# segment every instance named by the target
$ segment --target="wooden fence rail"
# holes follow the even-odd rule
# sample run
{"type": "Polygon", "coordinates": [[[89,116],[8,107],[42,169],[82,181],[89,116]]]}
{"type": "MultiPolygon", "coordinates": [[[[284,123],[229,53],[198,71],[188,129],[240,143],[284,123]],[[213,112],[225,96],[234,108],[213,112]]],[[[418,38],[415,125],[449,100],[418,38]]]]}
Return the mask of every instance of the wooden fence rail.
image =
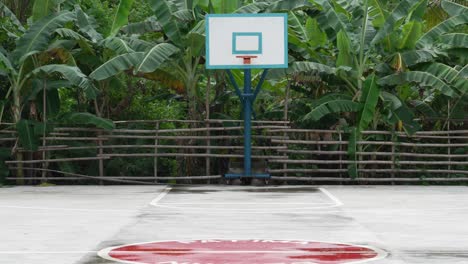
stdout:
{"type": "MultiPolygon", "coordinates": [[[[207,182],[216,179],[242,165],[243,151],[243,128],[241,120],[206,120],[202,121],[180,120],[138,120],[134,121],[115,121],[116,128],[110,131],[93,128],[75,127],[58,127],[46,137],[40,139],[46,142],[33,152],[17,145],[17,136],[10,124],[0,124],[0,147],[11,148],[13,156],[5,161],[10,170],[9,180],[16,180],[18,170],[25,171],[23,179],[32,183],[41,182],[103,182],[137,184],[153,184],[171,181],[184,182],[207,182]],[[24,160],[14,160],[14,153],[23,153],[24,160]]],[[[339,130],[307,129],[291,128],[288,121],[253,121],[253,162],[272,175],[272,180],[283,181],[336,182],[347,183],[444,182],[468,182],[468,130],[432,131],[420,131],[411,136],[401,132],[377,131],[365,131],[357,144],[356,158],[352,160],[348,154],[349,133],[339,130]],[[357,166],[358,177],[348,177],[349,166],[357,166]]]]}

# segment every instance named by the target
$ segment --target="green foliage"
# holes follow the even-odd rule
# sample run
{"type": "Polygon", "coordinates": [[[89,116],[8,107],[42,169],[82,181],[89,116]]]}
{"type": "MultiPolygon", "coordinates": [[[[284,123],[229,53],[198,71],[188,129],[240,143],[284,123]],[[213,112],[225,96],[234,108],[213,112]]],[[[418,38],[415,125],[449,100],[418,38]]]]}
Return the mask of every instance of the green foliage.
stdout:
{"type": "Polygon", "coordinates": [[[97,42],[102,40],[103,39],[102,34],[100,34],[97,30],[97,25],[94,19],[86,14],[86,13],[82,11],[80,7],[77,7],[76,10],[77,25],[80,31],[85,35],[89,37],[92,42],[97,42]]]}
{"type": "Polygon", "coordinates": [[[231,13],[238,9],[240,6],[240,1],[236,0],[227,1],[223,0],[211,0],[210,2],[215,13],[231,13]]]}
{"type": "MultiPolygon", "coordinates": [[[[315,72],[321,74],[330,75],[334,75],[338,73],[338,69],[323,64],[312,62],[308,62],[302,61],[304,62],[295,62],[290,65],[287,69],[274,69],[269,71],[268,78],[272,79],[276,79],[283,78],[289,74],[295,74],[303,72],[315,72]]],[[[347,68],[343,68],[343,70],[347,70],[347,68]]]]}
{"type": "Polygon", "coordinates": [[[130,35],[141,35],[152,32],[160,32],[162,29],[160,25],[156,20],[157,19],[153,16],[150,17],[144,21],[139,22],[131,23],[123,27],[122,30],[125,34],[130,35]]]}
{"type": "Polygon", "coordinates": [[[144,56],[140,63],[135,67],[134,72],[136,73],[140,72],[145,73],[149,73],[154,71],[157,69],[174,54],[180,50],[173,45],[165,43],[157,45],[147,52],[144,56]]]}
{"type": "Polygon", "coordinates": [[[418,40],[417,44],[419,48],[427,47],[433,45],[439,37],[445,34],[452,32],[456,28],[461,25],[468,24],[468,11],[467,13],[463,13],[459,15],[451,17],[433,28],[427,32],[418,40]]]}
{"type": "Polygon", "coordinates": [[[468,8],[466,5],[462,5],[455,2],[444,0],[442,2],[441,0],[441,5],[444,10],[445,11],[451,16],[455,16],[460,15],[466,13],[468,13],[468,8]]]}
{"type": "Polygon", "coordinates": [[[468,34],[460,33],[454,33],[452,34],[447,34],[440,37],[440,41],[439,43],[446,45],[450,48],[467,48],[468,38],[468,34]]]}
{"type": "Polygon", "coordinates": [[[172,12],[170,8],[169,4],[167,0],[149,0],[151,7],[155,14],[164,31],[167,36],[175,45],[180,46],[182,43],[182,38],[178,23],[175,20],[172,15],[172,12]]]}
{"type": "Polygon", "coordinates": [[[22,119],[16,124],[16,128],[18,132],[19,142],[21,146],[28,150],[33,151],[37,151],[39,144],[39,140],[36,136],[35,134],[35,130],[34,125],[35,127],[36,122],[24,119],[22,119]]]}
{"type": "Polygon", "coordinates": [[[417,0],[404,0],[399,2],[399,3],[386,19],[382,29],[379,30],[377,34],[372,41],[373,44],[376,44],[389,35],[394,29],[395,25],[402,19],[407,16],[412,9],[421,1],[417,0]]]}
{"type": "Polygon", "coordinates": [[[32,12],[32,19],[36,21],[41,19],[53,13],[58,1],[56,0],[34,0],[34,2],[32,12]]]}
{"type": "Polygon", "coordinates": [[[422,87],[425,87],[440,91],[442,93],[452,98],[456,94],[454,90],[440,79],[433,75],[427,72],[415,71],[399,73],[382,78],[379,82],[380,85],[401,85],[407,83],[416,83],[422,87]]]}
{"type": "Polygon", "coordinates": [[[325,96],[318,100],[315,107],[313,107],[312,111],[303,117],[303,121],[311,120],[313,121],[317,121],[327,115],[334,113],[344,113],[357,112],[362,110],[362,104],[352,101],[349,97],[338,94],[330,94],[325,96]]]}
{"type": "Polygon", "coordinates": [[[352,66],[353,64],[353,60],[351,42],[344,30],[340,30],[337,35],[337,41],[338,55],[336,63],[337,66],[352,66]]]}
{"type": "Polygon", "coordinates": [[[53,32],[59,28],[63,27],[64,24],[75,19],[75,14],[69,11],[65,11],[60,13],[50,15],[42,19],[35,23],[26,31],[24,35],[19,38],[17,44],[16,48],[13,52],[13,58],[16,63],[22,63],[28,57],[34,54],[38,53],[47,49],[50,40],[52,36],[53,32]]]}
{"type": "MultiPolygon", "coordinates": [[[[0,2],[0,17],[4,17],[9,19],[3,23],[5,23],[8,21],[12,23],[21,31],[25,32],[25,29],[14,13],[2,2],[0,2]]],[[[2,28],[5,29],[5,28],[6,27],[2,28]]]]}
{"type": "Polygon", "coordinates": [[[128,17],[134,0],[120,0],[119,4],[116,11],[113,21],[112,21],[110,33],[107,35],[112,37],[116,35],[121,28],[125,25],[128,24],[128,17]]]}
{"type": "Polygon", "coordinates": [[[98,128],[101,128],[107,130],[111,130],[115,128],[115,124],[110,120],[103,118],[101,118],[89,113],[82,113],[76,112],[74,113],[69,113],[64,115],[59,119],[63,122],[67,124],[82,125],[92,125],[98,128]]]}
{"type": "Polygon", "coordinates": [[[90,77],[96,80],[103,80],[130,69],[134,69],[134,74],[143,73],[148,73],[153,72],[157,69],[175,53],[179,50],[171,44],[163,43],[153,47],[152,49],[145,53],[143,52],[137,52],[122,54],[106,62],[89,75],[90,77]]]}
{"type": "Polygon", "coordinates": [[[421,22],[415,21],[411,21],[403,26],[403,30],[402,35],[399,46],[397,47],[400,49],[413,49],[416,47],[416,43],[419,37],[422,35],[423,25],[421,22]]]}
{"type": "Polygon", "coordinates": [[[377,78],[375,75],[371,75],[366,79],[361,96],[360,101],[363,106],[362,111],[360,115],[358,127],[359,131],[363,131],[368,128],[369,125],[373,120],[377,105],[380,93],[379,85],[378,87],[377,82],[377,78]]]}
{"type": "Polygon", "coordinates": [[[308,18],[306,22],[306,27],[305,25],[306,30],[306,34],[308,38],[309,44],[313,47],[321,47],[326,45],[327,41],[327,37],[326,33],[321,30],[316,19],[310,18],[308,18]]]}
{"type": "Polygon", "coordinates": [[[134,52],[129,43],[127,43],[124,39],[116,37],[109,37],[111,38],[106,38],[102,43],[103,46],[113,51],[118,55],[130,53],[134,52]]]}
{"type": "Polygon", "coordinates": [[[50,75],[55,73],[59,73],[64,78],[68,80],[71,84],[83,89],[88,98],[92,99],[96,98],[98,92],[92,82],[88,79],[86,75],[84,75],[78,67],[64,65],[50,64],[52,65],[47,65],[39,67],[32,72],[32,74],[43,74],[50,75]]]}
{"type": "Polygon", "coordinates": [[[405,65],[405,66],[409,67],[414,66],[421,63],[430,62],[434,61],[434,57],[437,55],[432,52],[427,50],[409,50],[411,51],[406,51],[400,54],[401,57],[405,65]]]}
{"type": "Polygon", "coordinates": [[[138,64],[143,59],[145,52],[134,52],[136,53],[123,54],[113,58],[102,65],[90,74],[90,78],[100,81],[100,80],[104,80],[113,76],[121,72],[129,69],[133,67],[138,64]]]}

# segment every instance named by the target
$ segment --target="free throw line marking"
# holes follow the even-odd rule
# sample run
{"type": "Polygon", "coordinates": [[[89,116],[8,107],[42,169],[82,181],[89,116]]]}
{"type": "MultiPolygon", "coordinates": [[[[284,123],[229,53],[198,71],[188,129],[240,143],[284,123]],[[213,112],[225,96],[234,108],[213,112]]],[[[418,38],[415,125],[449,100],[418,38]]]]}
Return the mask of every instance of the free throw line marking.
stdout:
{"type": "MultiPolygon", "coordinates": [[[[179,210],[183,210],[187,212],[194,211],[205,210],[209,209],[211,211],[246,212],[265,213],[258,210],[258,208],[236,208],[228,209],[197,207],[185,207],[173,206],[176,205],[195,205],[198,203],[170,203],[158,204],[172,189],[172,187],[167,187],[163,192],[150,203],[153,206],[162,208],[179,210]]],[[[329,203],[318,204],[310,203],[309,204],[303,203],[290,203],[297,205],[322,205],[320,206],[307,207],[293,208],[284,208],[288,211],[292,210],[297,211],[295,210],[327,209],[332,208],[339,207],[344,205],[340,200],[324,188],[316,188],[321,192],[329,199],[333,202],[333,204],[329,203]]],[[[243,203],[219,203],[219,205],[243,205],[243,203]]],[[[287,204],[289,203],[265,203],[265,205],[276,205],[287,204]]],[[[214,205],[218,203],[202,203],[201,205],[214,205]]],[[[276,213],[270,210],[269,210],[264,212],[276,213]]],[[[277,213],[284,213],[283,209],[277,213]]],[[[258,205],[264,205],[262,204],[255,204],[258,205]]]]}
{"type": "Polygon", "coordinates": [[[154,206],[158,206],[158,204],[172,189],[172,187],[169,187],[169,186],[165,188],[162,193],[161,193],[154,199],[150,202],[150,205],[154,206]]]}

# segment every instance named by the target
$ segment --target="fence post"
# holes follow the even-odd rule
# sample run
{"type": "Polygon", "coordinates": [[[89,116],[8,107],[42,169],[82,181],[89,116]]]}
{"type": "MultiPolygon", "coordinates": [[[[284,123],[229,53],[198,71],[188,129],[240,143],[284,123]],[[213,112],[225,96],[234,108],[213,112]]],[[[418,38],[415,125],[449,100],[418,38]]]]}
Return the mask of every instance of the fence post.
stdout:
{"type": "MultiPolygon", "coordinates": [[[[288,121],[289,120],[289,116],[288,114],[289,110],[290,90],[290,83],[292,83],[288,80],[287,86],[286,89],[285,100],[284,117],[284,121],[288,121]]],[[[284,163],[283,166],[284,174],[283,172],[283,177],[287,177],[288,175],[286,171],[287,171],[288,167],[287,163],[284,163]]],[[[289,159],[289,155],[287,152],[283,152],[283,155],[285,159],[289,159]]],[[[283,132],[283,136],[285,139],[288,135],[288,133],[287,132],[283,132]]],[[[283,146],[284,146],[286,151],[288,148],[288,144],[287,146],[286,142],[283,146]]],[[[289,123],[288,126],[289,128],[289,123]]]]}
{"type": "MultiPolygon", "coordinates": [[[[342,164],[343,157],[342,159],[342,154],[341,152],[343,151],[342,142],[342,133],[341,129],[337,130],[339,131],[339,143],[340,141],[339,148],[340,153],[339,156],[339,162],[340,160],[339,167],[340,171],[339,173],[339,177],[342,178],[343,178],[342,172],[341,172],[343,168],[343,162],[342,164]]],[[[340,182],[341,185],[344,182],[340,182]]]]}
{"type": "Polygon", "coordinates": [[[447,114],[448,112],[447,121],[447,135],[448,147],[447,151],[449,156],[448,157],[448,168],[447,177],[450,178],[451,176],[450,171],[452,167],[451,166],[451,146],[450,129],[450,114],[451,108],[450,99],[448,102],[448,109],[447,114]]]}
{"type": "MultiPolygon", "coordinates": [[[[451,142],[450,125],[450,121],[448,121],[448,125],[447,127],[448,131],[447,135],[448,143],[448,161],[448,171],[451,171],[452,168],[451,163],[451,142]]],[[[449,172],[447,175],[450,179],[451,175],[449,172]]]]}
{"type": "MultiPolygon", "coordinates": [[[[101,157],[99,160],[99,177],[103,178],[105,176],[104,173],[104,159],[102,159],[102,157],[104,154],[102,136],[102,131],[98,132],[98,134],[99,139],[98,140],[99,150],[98,148],[99,156],[101,157]]],[[[104,185],[104,181],[102,180],[101,179],[99,185],[104,185]]]]}
{"type": "MultiPolygon", "coordinates": [[[[207,129],[206,132],[207,139],[206,142],[207,146],[206,153],[207,155],[205,160],[206,172],[206,176],[210,176],[211,175],[211,171],[210,169],[211,165],[211,161],[210,157],[211,153],[211,149],[210,148],[211,144],[210,135],[211,137],[210,128],[210,123],[208,119],[207,119],[205,124],[207,129]]],[[[208,184],[210,184],[210,180],[208,180],[208,184]]]]}
{"type": "Polygon", "coordinates": [[[46,80],[44,80],[43,93],[43,127],[44,125],[42,136],[43,136],[42,145],[43,149],[42,154],[42,158],[44,161],[42,164],[42,168],[43,170],[41,174],[41,182],[46,184],[47,180],[47,174],[46,169],[48,168],[48,164],[45,160],[47,159],[46,146],[47,146],[46,133],[47,112],[47,106],[46,85],[46,80]]]}
{"type": "MultiPolygon", "coordinates": [[[[392,160],[391,168],[392,172],[391,173],[391,177],[392,179],[395,178],[395,167],[396,169],[395,164],[395,146],[393,143],[391,146],[391,162],[392,160]]],[[[394,183],[396,182],[392,181],[392,185],[396,184],[394,183]]],[[[392,142],[393,140],[393,135],[392,137],[392,142]]]]}
{"type": "MultiPolygon", "coordinates": [[[[209,123],[210,115],[210,104],[211,84],[211,76],[212,75],[208,74],[207,81],[207,87],[205,99],[205,120],[206,134],[207,138],[206,143],[207,147],[206,152],[207,155],[205,159],[205,172],[206,176],[210,176],[211,174],[210,168],[211,166],[211,161],[210,159],[211,151],[210,147],[211,145],[210,135],[211,137],[210,128],[210,121],[209,123]]],[[[210,180],[208,180],[208,184],[210,184],[210,180]]]]}
{"type": "Polygon", "coordinates": [[[160,125],[159,121],[157,121],[155,127],[155,133],[156,139],[155,137],[155,142],[154,147],[155,145],[154,151],[155,155],[154,160],[154,173],[155,183],[158,183],[158,155],[157,157],[158,151],[158,144],[159,144],[157,136],[159,135],[159,131],[160,125]]]}

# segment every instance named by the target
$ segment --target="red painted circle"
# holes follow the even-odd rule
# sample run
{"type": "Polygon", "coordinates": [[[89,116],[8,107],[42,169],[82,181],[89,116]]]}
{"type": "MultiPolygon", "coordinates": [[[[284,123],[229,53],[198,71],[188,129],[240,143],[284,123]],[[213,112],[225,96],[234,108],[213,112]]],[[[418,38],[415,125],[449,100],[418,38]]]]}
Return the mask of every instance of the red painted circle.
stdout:
{"type": "Polygon", "coordinates": [[[331,264],[360,263],[369,261],[379,257],[379,252],[367,247],[344,244],[318,242],[275,240],[195,240],[193,241],[173,241],[153,242],[116,247],[104,250],[99,254],[104,258],[124,263],[153,264],[275,264],[331,264]]]}

